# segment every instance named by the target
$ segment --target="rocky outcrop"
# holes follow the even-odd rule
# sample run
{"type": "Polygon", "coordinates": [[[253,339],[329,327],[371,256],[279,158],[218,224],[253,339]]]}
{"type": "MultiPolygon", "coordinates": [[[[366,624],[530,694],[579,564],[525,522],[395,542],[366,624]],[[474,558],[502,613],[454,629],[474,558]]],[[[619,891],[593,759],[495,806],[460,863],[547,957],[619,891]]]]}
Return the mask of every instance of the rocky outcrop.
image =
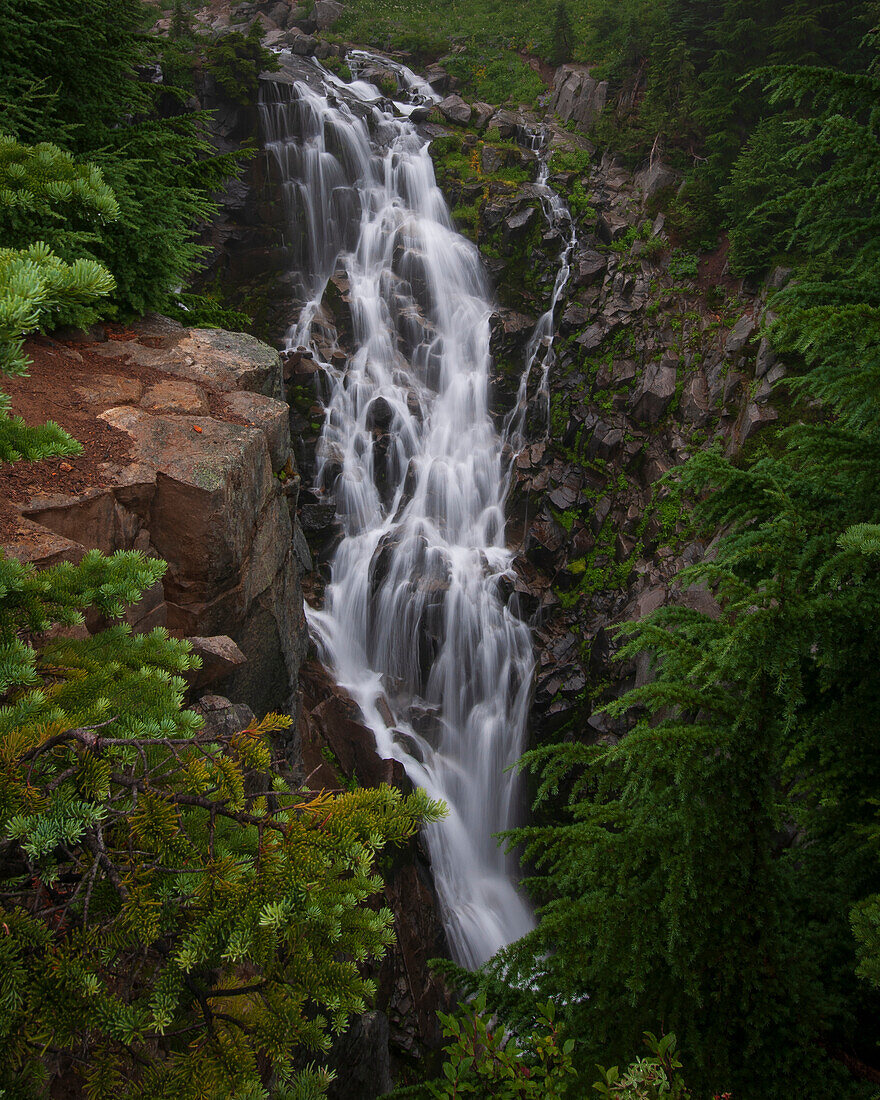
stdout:
{"type": "MultiPolygon", "coordinates": [[[[383,961],[369,968],[369,975],[377,982],[376,1010],[358,1018],[353,1030],[334,1048],[330,1062],[340,1068],[339,1083],[330,1094],[332,1100],[373,1100],[389,1087],[381,1085],[387,1074],[419,1065],[440,1039],[436,1010],[449,1008],[449,994],[443,984],[427,967],[432,958],[449,956],[427,854],[418,837],[391,854],[383,873],[385,883],[381,902],[394,912],[396,941],[383,961]]],[[[314,789],[343,789],[354,785],[370,787],[386,782],[406,791],[413,789],[400,762],[379,758],[373,733],[362,724],[357,706],[316,661],[308,663],[302,673],[303,703],[299,729],[307,784],[314,789]]]]}
{"type": "Polygon", "coordinates": [[[608,85],[607,81],[598,81],[593,78],[587,65],[568,64],[560,67],[555,74],[551,101],[549,110],[558,117],[561,122],[573,122],[585,130],[590,129],[604,109],[607,101],[608,85]]]}
{"type": "Polygon", "coordinates": [[[192,637],[205,663],[192,686],[212,685],[260,712],[281,707],[295,712],[299,669],[306,646],[294,506],[298,482],[291,456],[288,406],[284,401],[280,359],[275,351],[250,336],[216,330],[189,330],[160,317],[137,324],[121,338],[92,343],[89,354],[107,363],[107,373],[76,380],[77,398],[101,421],[128,439],[126,461],[102,465],[99,484],[70,494],[39,492],[17,505],[19,520],[2,546],[7,554],[43,567],[61,560],[78,561],[89,548],[103,551],[138,550],[169,563],[163,581],[126,615],[135,633],[161,626],[180,637],[192,637]]]}

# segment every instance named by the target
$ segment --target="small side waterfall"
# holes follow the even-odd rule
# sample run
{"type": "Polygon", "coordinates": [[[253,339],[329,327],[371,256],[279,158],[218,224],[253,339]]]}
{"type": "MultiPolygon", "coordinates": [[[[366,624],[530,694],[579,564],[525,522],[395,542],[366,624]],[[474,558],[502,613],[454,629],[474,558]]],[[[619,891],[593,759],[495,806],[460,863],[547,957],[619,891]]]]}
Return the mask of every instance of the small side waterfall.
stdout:
{"type": "Polygon", "coordinates": [[[548,184],[549,174],[549,158],[544,147],[545,133],[538,132],[530,135],[533,148],[542,152],[536,185],[540,190],[540,198],[545,218],[551,228],[559,230],[564,242],[559,259],[559,264],[548,309],[539,318],[527,347],[525,367],[520,383],[516,405],[506,419],[505,434],[514,449],[520,448],[524,441],[521,435],[528,401],[528,386],[535,367],[539,366],[541,373],[536,394],[541,406],[545,422],[545,431],[550,432],[550,405],[549,376],[555,361],[555,312],[571,274],[571,258],[577,243],[576,226],[569,210],[560,197],[548,184]]]}
{"type": "MultiPolygon", "coordinates": [[[[401,102],[393,104],[359,75],[372,59],[360,52],[349,59],[356,79],[348,85],[318,66],[294,86],[268,85],[261,105],[268,146],[281,172],[292,249],[305,304],[287,339],[291,348],[307,347],[322,369],[327,389],[325,420],[318,452],[317,487],[334,503],[344,536],[333,559],[323,609],[308,611],[310,626],[338,681],[357,701],[383,755],[400,760],[413,782],[448,805],[449,816],[426,834],[451,949],[457,962],[473,967],[530,929],[533,916],[515,887],[516,861],[499,847],[493,835],[514,825],[521,806],[517,779],[511,769],[523,750],[533,664],[530,630],[503,598],[503,583],[512,563],[505,541],[504,507],[508,470],[488,406],[490,295],[477,249],[455,231],[435,178],[427,144],[408,117],[438,97],[412,71],[380,59],[398,75],[401,102]],[[351,353],[342,352],[320,302],[334,272],[346,280],[353,332],[351,353]]],[[[528,372],[539,361],[546,380],[552,360],[553,310],[568,276],[568,247],[548,314],[542,317],[529,350],[528,372]]]]}

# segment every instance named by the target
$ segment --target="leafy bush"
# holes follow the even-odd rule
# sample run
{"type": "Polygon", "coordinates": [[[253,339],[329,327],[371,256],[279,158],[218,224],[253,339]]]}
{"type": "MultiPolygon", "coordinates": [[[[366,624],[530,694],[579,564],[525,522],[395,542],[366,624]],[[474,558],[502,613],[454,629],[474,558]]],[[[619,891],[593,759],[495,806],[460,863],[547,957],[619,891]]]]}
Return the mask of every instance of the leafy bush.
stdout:
{"type": "Polygon", "coordinates": [[[441,1077],[423,1084],[398,1090],[391,1094],[394,1098],[419,1097],[441,1100],[467,1095],[496,1097],[500,1100],[560,1098],[569,1095],[568,1088],[575,1073],[570,1060],[575,1041],[564,1036],[554,1022],[555,1012],[552,1002],[540,1007],[536,1027],[527,1037],[520,1039],[508,1033],[486,1008],[485,996],[481,992],[471,1002],[462,1004],[455,1014],[438,1013],[444,1037],[451,1041],[445,1046],[441,1077]]]}

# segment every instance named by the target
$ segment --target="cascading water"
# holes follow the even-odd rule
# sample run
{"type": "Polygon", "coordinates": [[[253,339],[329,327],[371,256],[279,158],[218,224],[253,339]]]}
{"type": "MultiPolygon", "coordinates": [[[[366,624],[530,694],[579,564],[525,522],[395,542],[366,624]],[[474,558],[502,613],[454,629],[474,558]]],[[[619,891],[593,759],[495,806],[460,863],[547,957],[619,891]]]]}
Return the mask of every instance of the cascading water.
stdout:
{"type": "MultiPolygon", "coordinates": [[[[504,540],[505,463],[488,409],[489,319],[493,311],[478,251],[454,229],[433,172],[427,144],[407,117],[418,104],[436,99],[428,86],[403,66],[394,67],[404,91],[397,111],[364,79],[348,85],[316,66],[321,83],[270,86],[261,104],[268,143],[282,173],[295,264],[305,272],[301,288],[308,300],[288,338],[290,347],[310,347],[328,382],[325,422],[318,450],[317,486],[334,500],[343,535],[333,560],[323,609],[309,611],[309,623],[338,681],[357,701],[383,755],[401,760],[413,782],[448,805],[448,817],[426,833],[452,955],[464,965],[475,966],[531,928],[531,912],[514,885],[515,863],[492,837],[515,823],[519,804],[517,779],[510,769],[522,752],[533,665],[529,629],[502,597],[502,582],[512,562],[504,540]],[[345,271],[352,316],[354,352],[342,357],[319,304],[337,265],[345,271]]],[[[533,342],[529,367],[552,344],[552,312],[533,342]]]]}
{"type": "Polygon", "coordinates": [[[571,258],[577,243],[576,226],[569,210],[560,197],[548,184],[550,172],[547,151],[544,147],[546,135],[540,131],[529,135],[533,149],[541,153],[536,183],[545,218],[549,225],[563,236],[563,243],[549,308],[538,320],[527,347],[525,367],[520,383],[516,405],[508,416],[505,425],[505,434],[514,449],[519,449],[523,443],[522,432],[528,400],[528,386],[535,366],[539,363],[541,372],[536,394],[542,409],[546,432],[550,427],[550,405],[549,376],[555,361],[555,312],[571,273],[571,258]]]}

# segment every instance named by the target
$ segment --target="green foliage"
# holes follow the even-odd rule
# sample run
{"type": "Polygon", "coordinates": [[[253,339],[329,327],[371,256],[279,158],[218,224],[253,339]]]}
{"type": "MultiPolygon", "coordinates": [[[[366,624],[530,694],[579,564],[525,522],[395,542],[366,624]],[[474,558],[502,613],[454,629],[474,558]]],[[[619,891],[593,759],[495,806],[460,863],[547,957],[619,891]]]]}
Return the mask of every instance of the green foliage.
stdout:
{"type": "Polygon", "coordinates": [[[261,22],[255,21],[247,33],[231,32],[207,47],[206,54],[206,70],[232,101],[247,107],[256,101],[259,90],[259,74],[264,71],[277,71],[280,67],[276,55],[262,46],[261,22]]]}
{"type": "Polygon", "coordinates": [[[598,1094],[608,1100],[689,1100],[691,1095],[681,1074],[682,1065],[676,1053],[676,1039],[674,1034],[669,1034],[659,1039],[650,1032],[645,1032],[645,1040],[650,1055],[638,1059],[622,1072],[615,1066],[608,1069],[599,1068],[603,1078],[592,1087],[598,1094]]]}
{"type": "MultiPolygon", "coordinates": [[[[592,62],[601,62],[593,73],[610,77],[616,106],[599,121],[596,137],[626,154],[634,165],[657,150],[689,176],[695,192],[669,224],[701,247],[710,246],[724,220],[732,228],[750,207],[752,184],[776,174],[784,150],[774,146],[778,131],[773,111],[756,83],[742,80],[763,65],[833,66],[853,73],[865,68],[871,54],[860,41],[875,17],[870,0],[846,4],[797,0],[615,0],[600,0],[588,7],[585,48],[592,62]],[[737,179],[730,180],[731,169],[746,145],[737,179]],[[718,204],[719,191],[725,194],[726,212],[718,204]]],[[[750,247],[754,264],[765,250],[758,235],[750,247]]]]}
{"type": "Polygon", "coordinates": [[[463,92],[469,97],[494,104],[533,105],[545,88],[540,76],[515,53],[472,45],[467,51],[444,58],[444,66],[448,72],[460,80],[463,92]]]}
{"type": "MultiPolygon", "coordinates": [[[[5,135],[0,135],[0,228],[6,241],[26,247],[0,248],[0,374],[26,375],[28,362],[23,350],[25,335],[39,328],[66,324],[87,325],[97,317],[95,303],[114,289],[114,281],[108,270],[93,260],[80,258],[69,264],[62,261],[44,241],[27,244],[23,226],[35,218],[42,220],[52,241],[63,245],[82,244],[95,236],[86,228],[70,229],[64,216],[79,217],[80,226],[116,217],[118,209],[113,195],[94,166],[79,166],[53,145],[26,146],[5,135]]],[[[10,417],[10,399],[0,390],[0,463],[78,453],[81,447],[55,423],[29,428],[20,417],[10,417]]]]}
{"type": "Polygon", "coordinates": [[[0,238],[6,248],[24,248],[38,238],[51,247],[68,253],[81,250],[84,244],[98,240],[101,226],[119,217],[119,207],[111,189],[105,182],[99,168],[92,164],[78,164],[70,154],[49,143],[28,146],[8,135],[0,134],[0,238]]]}
{"type": "Polygon", "coordinates": [[[485,996],[479,993],[471,1002],[462,1004],[455,1014],[438,1013],[446,1043],[441,1076],[416,1087],[397,1090],[392,1097],[420,1097],[438,1100],[465,1096],[496,1097],[500,1100],[530,1097],[539,1100],[577,1095],[571,1058],[575,1040],[566,1037],[555,1023],[555,1011],[552,1001],[539,1007],[534,1030],[521,1040],[506,1031],[486,1010],[485,996]]]}
{"type": "Polygon", "coordinates": [[[572,60],[573,32],[565,0],[558,0],[554,12],[553,35],[553,48],[552,63],[557,67],[572,60]]]}
{"type": "Polygon", "coordinates": [[[199,295],[188,293],[181,293],[175,296],[175,304],[166,309],[166,315],[171,317],[190,327],[221,328],[233,331],[249,331],[253,321],[252,315],[231,307],[217,297],[210,294],[199,295]]]}
{"type": "Polygon", "coordinates": [[[75,191],[66,214],[68,238],[51,239],[59,224],[39,206],[15,209],[12,230],[28,242],[46,239],[65,262],[84,256],[107,266],[117,284],[107,309],[125,313],[164,307],[172,290],[184,284],[203,252],[196,243],[198,224],[216,210],[214,195],[222,181],[237,170],[237,157],[217,156],[205,130],[205,118],[176,106],[167,86],[144,78],[169,55],[179,60],[179,44],[150,37],[144,30],[155,17],[155,9],[138,0],[8,0],[0,9],[0,38],[4,43],[4,64],[0,72],[0,126],[21,140],[39,145],[50,142],[71,156],[75,165],[92,164],[114,195],[120,215],[114,220],[94,208],[85,208],[75,191]]]}
{"type": "Polygon", "coordinates": [[[0,1090],[14,1098],[43,1096],[52,1076],[78,1075],[90,1100],[118,1097],[264,1097],[271,1076],[275,1097],[322,1096],[327,1073],[302,1067],[305,1053],[321,1054],[373,992],[358,963],[383,954],[392,938],[391,912],[361,905],[382,886],[374,867],[384,845],[402,842],[440,811],[420,793],[407,799],[389,787],[334,796],[295,789],[278,774],[268,735],[291,724],[276,715],[231,736],[200,731],[201,718],[181,707],[184,672],[195,664],[187,645],[158,630],[136,637],[121,623],[82,641],[63,631],[36,648],[26,640],[54,625],[75,626],[90,607],[113,619],[161,577],[165,564],[131,552],[107,558],[92,550],[81,562],[42,570],[0,557],[0,920],[4,934],[0,939],[0,1090]]]}
{"type": "Polygon", "coordinates": [[[676,249],[670,257],[667,266],[667,270],[673,280],[677,281],[696,277],[698,271],[699,257],[682,249],[676,249]]]}

